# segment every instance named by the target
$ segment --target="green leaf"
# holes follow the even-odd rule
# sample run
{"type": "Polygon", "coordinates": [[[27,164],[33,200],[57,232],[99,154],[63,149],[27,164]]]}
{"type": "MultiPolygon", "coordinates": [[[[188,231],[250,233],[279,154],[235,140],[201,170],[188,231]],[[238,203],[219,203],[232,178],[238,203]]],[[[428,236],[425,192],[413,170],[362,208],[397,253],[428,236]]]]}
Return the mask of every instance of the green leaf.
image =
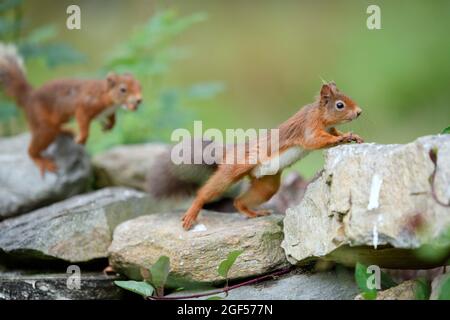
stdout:
{"type": "Polygon", "coordinates": [[[244,252],[241,250],[236,250],[229,253],[226,259],[221,262],[218,268],[218,272],[222,277],[226,278],[228,277],[228,273],[231,268],[235,262],[238,256],[239,256],[244,252]]]}
{"type": "Polygon", "coordinates": [[[222,300],[225,299],[219,296],[213,296],[206,299],[207,300],[222,300]]]}
{"type": "Polygon", "coordinates": [[[70,46],[62,43],[49,43],[41,44],[25,43],[20,46],[20,51],[26,59],[37,58],[43,58],[45,61],[48,67],[52,68],[64,64],[71,64],[78,63],[84,61],[85,56],[70,46]]]}
{"type": "Polygon", "coordinates": [[[156,263],[152,265],[153,266],[149,269],[150,273],[150,277],[149,279],[155,288],[164,288],[165,285],[170,271],[170,259],[166,256],[161,256],[156,263]]]}
{"type": "Polygon", "coordinates": [[[362,293],[370,291],[374,291],[367,288],[367,281],[370,274],[367,273],[367,266],[363,264],[359,263],[357,263],[355,267],[355,279],[358,287],[362,293]]]}
{"type": "Polygon", "coordinates": [[[377,297],[377,291],[366,291],[368,292],[364,292],[361,294],[364,299],[367,300],[375,300],[377,297]]]}
{"type": "Polygon", "coordinates": [[[450,126],[449,126],[443,130],[442,133],[443,134],[450,134],[450,126]]]}
{"type": "MultiPolygon", "coordinates": [[[[373,274],[367,271],[368,266],[357,262],[355,269],[355,279],[359,288],[362,293],[372,292],[376,292],[376,289],[369,289],[367,286],[367,281],[373,274]]],[[[383,290],[396,286],[397,284],[388,274],[380,270],[380,277],[381,283],[380,285],[383,290]]]]}
{"type": "Polygon", "coordinates": [[[450,300],[450,276],[447,276],[446,279],[445,278],[443,282],[439,287],[438,300],[450,300]]]}
{"type": "Polygon", "coordinates": [[[31,31],[31,33],[26,36],[22,41],[31,44],[37,44],[48,41],[56,37],[57,35],[57,28],[53,25],[49,25],[41,27],[35,29],[31,31]]]}
{"type": "Polygon", "coordinates": [[[2,38],[5,38],[11,33],[17,32],[23,25],[23,22],[19,20],[20,21],[14,21],[4,20],[0,19],[0,36],[1,34],[2,38]]]}
{"type": "Polygon", "coordinates": [[[138,281],[131,280],[127,281],[114,281],[114,284],[122,288],[132,292],[140,295],[144,297],[148,297],[152,295],[154,291],[154,287],[148,283],[144,281],[138,281]]]}
{"type": "Polygon", "coordinates": [[[415,294],[416,300],[429,300],[429,299],[431,292],[430,285],[428,281],[426,279],[422,278],[418,278],[416,279],[416,283],[415,294]]]}
{"type": "Polygon", "coordinates": [[[398,285],[399,284],[395,282],[390,275],[382,271],[380,276],[381,278],[381,288],[384,290],[394,287],[398,285]]]}

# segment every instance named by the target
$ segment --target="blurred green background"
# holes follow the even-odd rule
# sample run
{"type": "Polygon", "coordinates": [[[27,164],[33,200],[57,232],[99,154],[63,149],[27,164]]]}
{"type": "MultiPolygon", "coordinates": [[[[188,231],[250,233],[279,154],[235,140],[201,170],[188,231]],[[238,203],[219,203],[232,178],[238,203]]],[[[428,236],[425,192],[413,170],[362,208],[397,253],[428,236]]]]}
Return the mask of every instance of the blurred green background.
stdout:
{"type": "MultiPolygon", "coordinates": [[[[110,0],[83,1],[27,0],[17,9],[3,13],[0,22],[2,41],[20,42],[28,35],[45,26],[53,25],[52,34],[45,39],[48,43],[63,43],[81,54],[73,57],[66,50],[61,64],[53,67],[51,62],[56,56],[47,54],[45,59],[30,55],[27,64],[29,80],[36,86],[50,79],[71,76],[103,76],[110,69],[116,70],[131,69],[143,83],[145,104],[137,113],[120,112],[117,128],[110,133],[101,133],[98,125],[94,126],[88,145],[89,152],[95,153],[117,144],[160,140],[169,141],[171,131],[178,127],[192,128],[192,120],[202,120],[204,128],[274,128],[314,98],[320,87],[322,78],[336,81],[340,89],[355,99],[363,109],[363,116],[342,129],[355,131],[369,142],[386,143],[407,143],[419,136],[438,133],[450,124],[450,38],[450,0],[366,1],[355,0],[337,1],[206,1],[182,0],[178,1],[110,0]],[[66,7],[77,3],[81,8],[82,30],[66,29],[66,7]],[[382,30],[368,30],[366,9],[372,3],[381,7],[382,30]],[[23,22],[17,35],[6,28],[5,21],[13,21],[19,18],[23,22]],[[124,56],[133,58],[123,64],[124,56]]],[[[316,152],[294,167],[309,178],[322,166],[322,153],[316,152]]],[[[0,127],[4,136],[26,130],[23,119],[14,114],[4,116],[0,127]]],[[[12,0],[3,0],[0,6],[12,0]]]]}

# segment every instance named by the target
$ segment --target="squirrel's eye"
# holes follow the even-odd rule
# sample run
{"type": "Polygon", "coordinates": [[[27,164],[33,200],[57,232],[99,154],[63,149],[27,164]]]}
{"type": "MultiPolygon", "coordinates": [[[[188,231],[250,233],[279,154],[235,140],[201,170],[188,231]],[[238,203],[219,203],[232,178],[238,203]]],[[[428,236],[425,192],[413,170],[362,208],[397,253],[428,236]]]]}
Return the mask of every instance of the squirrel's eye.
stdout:
{"type": "Polygon", "coordinates": [[[338,110],[342,110],[345,106],[345,104],[341,101],[337,101],[335,105],[338,110]]]}
{"type": "Polygon", "coordinates": [[[120,92],[125,93],[127,91],[126,87],[121,87],[120,90],[120,92]]]}

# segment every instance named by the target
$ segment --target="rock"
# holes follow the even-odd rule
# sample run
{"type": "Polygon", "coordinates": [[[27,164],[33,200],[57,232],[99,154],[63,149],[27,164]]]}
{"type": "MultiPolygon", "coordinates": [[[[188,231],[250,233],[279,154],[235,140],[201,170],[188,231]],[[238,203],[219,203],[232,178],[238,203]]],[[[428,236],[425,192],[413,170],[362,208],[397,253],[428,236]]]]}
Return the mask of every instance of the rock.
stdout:
{"type": "Polygon", "coordinates": [[[289,275],[289,276],[255,285],[241,287],[229,292],[229,296],[225,300],[349,300],[353,298],[358,291],[352,272],[345,270],[340,270],[340,272],[332,271],[317,273],[308,273],[289,275]]]}
{"type": "Polygon", "coordinates": [[[6,220],[0,223],[0,251],[6,253],[9,258],[23,259],[35,261],[37,260],[60,259],[74,263],[91,261],[95,259],[107,257],[107,250],[111,242],[113,229],[122,221],[165,208],[165,203],[156,203],[144,193],[125,188],[108,188],[69,199],[18,217],[6,220]]]}
{"type": "Polygon", "coordinates": [[[0,139],[0,220],[27,212],[34,209],[72,196],[89,190],[91,182],[91,167],[89,159],[82,146],[75,143],[72,137],[62,135],[46,150],[46,155],[56,160],[59,169],[58,174],[48,173],[42,179],[39,169],[29,157],[27,151],[30,139],[30,134],[24,134],[14,137],[0,139]]]}
{"type": "MultiPolygon", "coordinates": [[[[381,291],[377,292],[376,300],[416,300],[417,298],[416,294],[417,286],[418,285],[416,280],[409,280],[404,282],[397,286],[381,291]]],[[[363,295],[358,295],[354,300],[364,300],[363,295]]]]}
{"type": "Polygon", "coordinates": [[[76,287],[76,283],[71,281],[70,276],[73,280],[74,274],[70,273],[45,273],[31,274],[19,272],[10,272],[6,273],[0,273],[0,300],[114,300],[124,298],[124,293],[121,289],[114,285],[113,281],[121,278],[114,276],[106,276],[101,273],[89,272],[87,273],[81,272],[80,277],[80,288],[76,287]]]}
{"type": "MultiPolygon", "coordinates": [[[[308,272],[304,273],[294,272],[290,274],[279,277],[275,280],[265,281],[257,284],[240,287],[230,291],[226,300],[351,300],[358,293],[358,289],[351,271],[341,268],[337,271],[331,271],[320,273],[312,273],[308,272]]],[[[178,297],[192,294],[195,292],[181,291],[169,295],[169,297],[178,297]]],[[[216,296],[224,297],[224,293],[216,296]]],[[[200,299],[206,299],[209,297],[203,297],[200,299]]]]}
{"type": "Polygon", "coordinates": [[[94,157],[93,162],[95,177],[95,183],[97,188],[101,188],[111,186],[120,186],[131,187],[140,190],[146,190],[146,177],[153,167],[158,165],[155,160],[162,154],[168,151],[170,146],[160,143],[150,143],[148,144],[143,144],[120,146],[111,149],[94,157]]]}
{"type": "Polygon", "coordinates": [[[230,279],[242,278],[258,275],[278,268],[287,264],[283,251],[280,246],[282,236],[281,217],[277,215],[248,219],[239,214],[209,212],[203,211],[196,226],[189,231],[184,231],[181,226],[181,214],[167,213],[162,213],[140,217],[120,224],[114,231],[113,241],[109,249],[110,263],[115,270],[127,274],[139,267],[149,268],[159,257],[164,255],[169,257],[171,262],[171,271],[173,276],[197,282],[213,282],[224,280],[218,274],[217,269],[220,262],[226,258],[229,252],[236,250],[244,250],[243,254],[239,256],[229,273],[230,279]]]}
{"type": "Polygon", "coordinates": [[[285,238],[282,245],[290,262],[298,265],[318,257],[323,257],[352,267],[357,261],[367,264],[375,264],[387,268],[423,269],[442,265],[450,251],[436,259],[429,259],[417,254],[416,250],[440,237],[440,245],[444,248],[450,246],[448,238],[442,235],[450,229],[450,207],[439,204],[433,196],[430,178],[435,170],[435,166],[430,156],[430,150],[437,150],[437,170],[434,183],[436,197],[442,202],[449,203],[450,195],[450,135],[420,137],[415,142],[404,145],[380,145],[372,144],[346,145],[333,148],[325,152],[325,167],[319,178],[308,186],[304,199],[300,204],[287,210],[284,225],[285,238]]]}

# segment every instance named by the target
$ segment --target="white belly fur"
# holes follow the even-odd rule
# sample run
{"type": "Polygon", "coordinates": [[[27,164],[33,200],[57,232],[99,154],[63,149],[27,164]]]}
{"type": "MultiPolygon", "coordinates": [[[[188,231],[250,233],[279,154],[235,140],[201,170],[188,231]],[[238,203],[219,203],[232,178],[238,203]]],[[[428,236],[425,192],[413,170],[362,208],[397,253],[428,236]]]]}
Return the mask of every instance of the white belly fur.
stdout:
{"type": "Polygon", "coordinates": [[[259,178],[263,176],[270,175],[274,175],[285,168],[290,166],[299,160],[305,157],[310,151],[305,150],[300,147],[291,147],[285,151],[256,166],[251,172],[254,177],[259,178]]]}

